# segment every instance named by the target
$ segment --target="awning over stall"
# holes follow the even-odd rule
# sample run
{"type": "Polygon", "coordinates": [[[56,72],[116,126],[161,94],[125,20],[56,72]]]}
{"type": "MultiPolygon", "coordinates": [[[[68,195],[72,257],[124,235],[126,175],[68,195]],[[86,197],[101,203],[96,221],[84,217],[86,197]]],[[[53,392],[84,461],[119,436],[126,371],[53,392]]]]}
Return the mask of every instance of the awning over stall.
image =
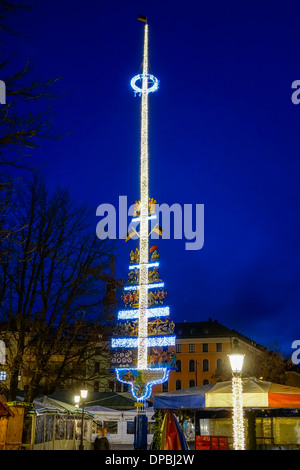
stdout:
{"type": "Polygon", "coordinates": [[[191,408],[200,408],[205,407],[205,399],[206,395],[215,384],[207,385],[174,391],[175,392],[168,392],[160,394],[154,396],[154,401],[153,405],[155,409],[160,409],[164,408],[168,409],[191,408]]]}
{"type": "MultiPolygon", "coordinates": [[[[154,409],[161,409],[163,408],[170,409],[190,408],[194,409],[206,407],[210,408],[219,407],[232,407],[232,386],[231,381],[226,381],[187,389],[164,393],[154,396],[154,409]]],[[[300,388],[277,384],[251,377],[243,379],[243,407],[263,407],[300,408],[300,388]]]]}

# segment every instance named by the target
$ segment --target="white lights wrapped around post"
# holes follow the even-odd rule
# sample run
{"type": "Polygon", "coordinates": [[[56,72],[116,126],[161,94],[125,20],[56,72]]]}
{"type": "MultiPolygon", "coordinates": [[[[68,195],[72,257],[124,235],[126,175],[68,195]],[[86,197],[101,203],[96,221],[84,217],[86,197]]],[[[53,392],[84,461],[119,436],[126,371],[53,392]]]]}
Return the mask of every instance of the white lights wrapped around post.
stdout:
{"type": "Polygon", "coordinates": [[[244,354],[241,353],[238,347],[237,340],[235,340],[234,345],[231,352],[228,356],[229,356],[230,363],[232,371],[232,391],[233,413],[233,444],[234,450],[245,450],[245,431],[244,427],[243,404],[242,372],[244,359],[244,354]]]}
{"type": "Polygon", "coordinates": [[[140,256],[139,263],[140,267],[139,282],[139,317],[138,340],[138,368],[143,369],[147,368],[148,332],[148,251],[149,247],[148,236],[148,200],[149,196],[148,153],[148,76],[148,24],[146,24],[144,31],[143,69],[141,109],[141,132],[140,165],[140,251],[139,249],[140,256]]]}

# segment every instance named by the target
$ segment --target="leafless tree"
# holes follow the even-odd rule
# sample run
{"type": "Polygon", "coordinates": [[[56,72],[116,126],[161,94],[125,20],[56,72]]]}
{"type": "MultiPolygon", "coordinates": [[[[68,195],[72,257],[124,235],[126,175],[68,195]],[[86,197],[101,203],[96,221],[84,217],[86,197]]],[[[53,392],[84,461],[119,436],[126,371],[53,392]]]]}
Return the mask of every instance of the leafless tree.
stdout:
{"type": "Polygon", "coordinates": [[[36,72],[28,59],[25,63],[16,65],[11,50],[9,54],[5,51],[10,50],[9,39],[12,34],[18,34],[10,27],[11,16],[25,10],[30,10],[33,6],[34,2],[16,2],[9,0],[0,0],[0,31],[7,34],[1,36],[0,51],[0,75],[6,86],[6,104],[0,104],[0,171],[2,176],[7,167],[13,167],[31,169],[29,159],[32,151],[40,146],[43,139],[58,139],[64,134],[58,129],[54,129],[54,121],[51,109],[51,104],[59,95],[55,86],[61,77],[43,78],[36,79],[36,72]]]}
{"type": "MultiPolygon", "coordinates": [[[[9,238],[24,228],[18,225],[14,219],[7,217],[11,209],[16,203],[15,198],[24,175],[28,176],[28,170],[36,170],[29,164],[31,152],[39,147],[44,139],[57,139],[63,135],[58,129],[54,130],[54,122],[51,110],[51,104],[58,95],[56,89],[58,77],[45,80],[41,78],[37,79],[29,62],[19,64],[15,61],[13,52],[10,48],[10,40],[12,36],[22,36],[22,40],[26,41],[21,32],[16,30],[13,24],[14,17],[23,15],[26,10],[30,10],[34,5],[34,1],[0,0],[0,77],[6,84],[6,104],[0,104],[0,260],[3,270],[3,278],[0,278],[0,307],[8,284],[5,267],[10,257],[9,252],[14,242],[9,238]],[[18,170],[18,176],[12,172],[18,170]]],[[[41,160],[41,165],[46,163],[41,160]]]]}
{"type": "Polygon", "coordinates": [[[7,241],[9,245],[8,254],[0,266],[3,279],[7,280],[2,300],[1,320],[6,329],[6,340],[10,347],[10,359],[9,368],[10,384],[9,399],[15,398],[18,386],[18,378],[20,373],[27,375],[27,389],[26,400],[31,401],[39,390],[46,376],[52,388],[63,381],[66,375],[71,374],[74,379],[82,372],[91,355],[100,354],[97,350],[102,343],[104,313],[105,285],[109,277],[110,263],[112,252],[108,242],[100,240],[90,232],[89,214],[84,207],[76,207],[70,198],[67,191],[58,189],[54,194],[48,194],[45,184],[36,177],[18,196],[18,201],[10,215],[22,229],[14,233],[7,241]],[[59,366],[53,369],[55,357],[59,366]]]}

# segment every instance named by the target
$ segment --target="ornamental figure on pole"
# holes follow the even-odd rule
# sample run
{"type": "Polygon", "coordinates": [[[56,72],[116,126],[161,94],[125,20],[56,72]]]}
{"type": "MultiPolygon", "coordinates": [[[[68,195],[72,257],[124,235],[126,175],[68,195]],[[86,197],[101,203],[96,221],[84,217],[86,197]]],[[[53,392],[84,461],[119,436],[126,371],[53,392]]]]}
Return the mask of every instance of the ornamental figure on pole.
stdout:
{"type": "MultiPolygon", "coordinates": [[[[153,384],[160,384],[168,380],[169,371],[176,368],[174,324],[170,319],[170,309],[165,304],[166,291],[164,286],[164,282],[160,279],[158,246],[149,247],[149,221],[156,217],[155,210],[156,200],[149,197],[149,159],[148,136],[148,107],[149,93],[157,91],[159,86],[159,80],[149,73],[148,56],[148,23],[144,20],[143,73],[132,78],[131,85],[136,95],[141,97],[140,163],[140,199],[135,201],[134,220],[138,221],[138,228],[134,231],[134,235],[138,235],[139,246],[130,250],[130,259],[128,280],[125,284],[122,299],[124,303],[124,309],[118,312],[118,323],[111,341],[112,355],[112,363],[119,381],[130,385],[132,394],[138,401],[143,402],[150,397],[153,384]]],[[[161,227],[155,227],[156,233],[161,233],[161,227]]],[[[129,233],[125,241],[133,237],[129,233]]]]}

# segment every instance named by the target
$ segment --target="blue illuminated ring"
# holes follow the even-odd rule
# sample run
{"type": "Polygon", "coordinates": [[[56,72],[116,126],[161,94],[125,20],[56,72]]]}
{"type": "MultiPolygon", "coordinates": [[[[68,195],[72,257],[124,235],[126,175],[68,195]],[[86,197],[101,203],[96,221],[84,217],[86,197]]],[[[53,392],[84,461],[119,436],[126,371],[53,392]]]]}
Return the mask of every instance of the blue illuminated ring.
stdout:
{"type": "Polygon", "coordinates": [[[137,86],[136,83],[139,80],[143,80],[143,78],[147,78],[148,80],[152,82],[150,87],[148,87],[145,91],[148,95],[148,93],[157,91],[157,90],[159,86],[159,82],[157,78],[152,75],[148,74],[141,74],[134,76],[131,81],[131,87],[134,89],[135,93],[143,93],[143,89],[137,86]]]}

